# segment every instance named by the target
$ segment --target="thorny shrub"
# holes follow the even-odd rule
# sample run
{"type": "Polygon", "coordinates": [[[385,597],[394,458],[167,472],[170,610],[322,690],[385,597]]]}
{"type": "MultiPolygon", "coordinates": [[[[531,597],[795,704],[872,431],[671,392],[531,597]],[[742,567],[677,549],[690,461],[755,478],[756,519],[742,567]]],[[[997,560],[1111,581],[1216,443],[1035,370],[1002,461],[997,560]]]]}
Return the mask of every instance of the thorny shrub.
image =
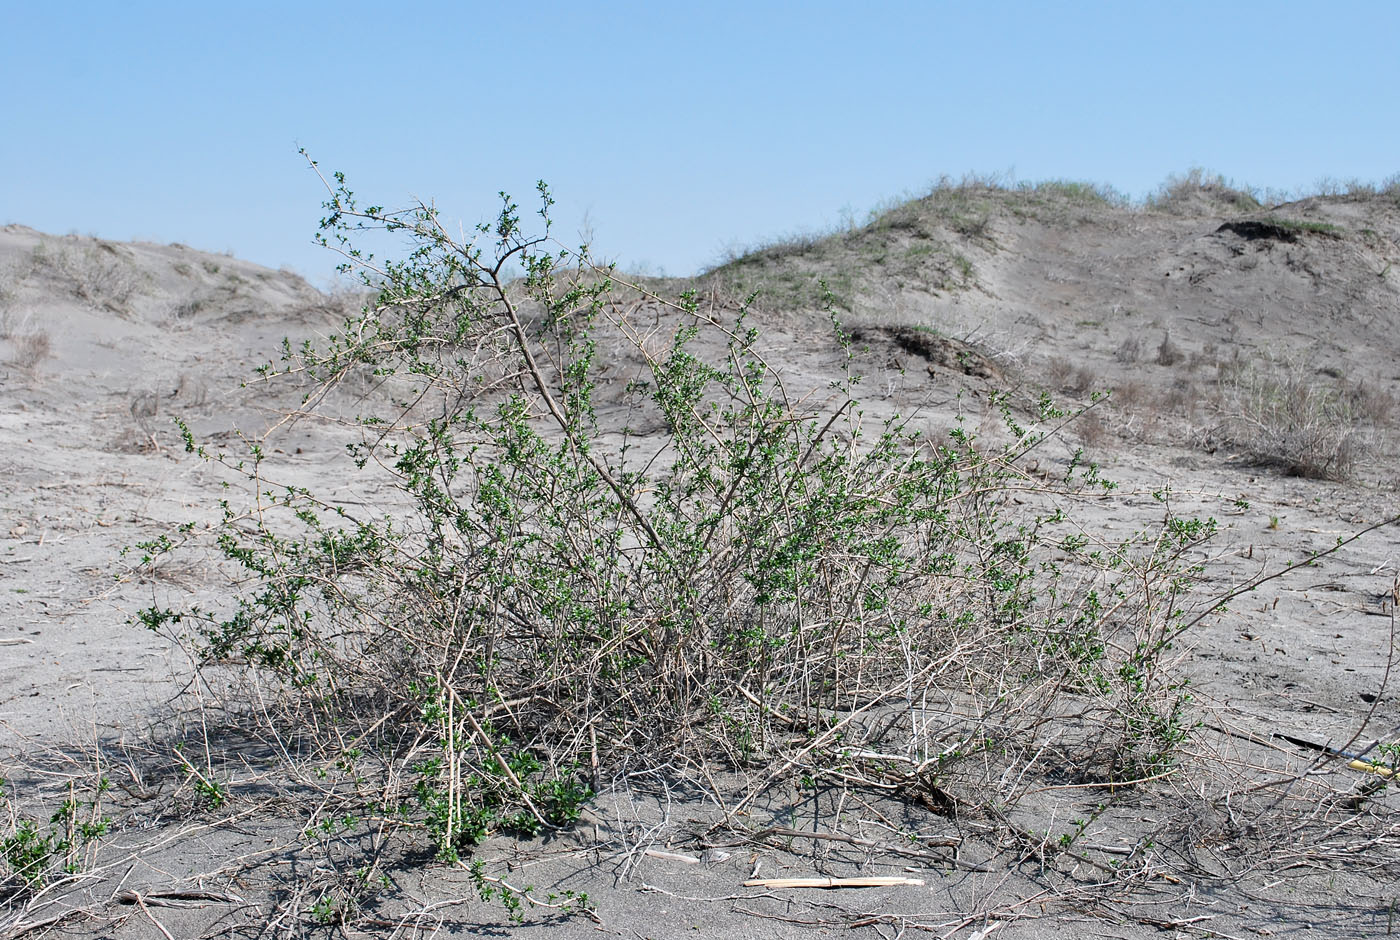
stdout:
{"type": "MultiPolygon", "coordinates": [[[[1017,462],[1072,418],[1044,399],[1028,420],[998,398],[1011,443],[992,449],[960,422],[940,438],[917,432],[906,419],[870,420],[854,397],[855,374],[833,384],[827,401],[790,399],[744,308],[702,317],[692,294],[668,303],[673,331],[660,350],[624,313],[641,290],[548,239],[549,193],[540,183],[542,234],[528,235],[513,201],[468,241],[450,235],[429,205],[398,212],[360,206],[337,173],[321,232],[377,295],[322,345],[288,346],[264,377],[311,383],[303,412],[336,416],[338,385],[370,373],[386,394],[364,401],[336,499],[275,481],[273,458],[256,443],[245,453],[209,452],[186,430],[187,446],[231,471],[211,541],[232,577],[225,602],[193,607],[156,600],[140,620],[190,646],[206,676],[250,690],[248,712],[277,725],[287,748],[357,780],[366,802],[430,834],[440,856],[454,858],[492,832],[531,834],[568,825],[596,789],[623,772],[666,768],[709,781],[729,806],[779,782],[878,788],[924,801],[945,796],[1001,811],[1046,775],[1131,783],[1168,770],[1193,722],[1185,680],[1171,669],[1173,642],[1198,618],[1189,601],[1215,521],[1177,518],[1164,490],[1162,523],[1115,543],[1087,534],[1071,514],[1077,498],[1114,487],[1078,457],[1058,482],[1023,474],[1017,462]],[[620,405],[600,402],[598,340],[625,336],[643,365],[620,405]],[[383,263],[357,243],[368,229],[406,237],[409,254],[383,263]],[[388,478],[396,498],[345,495],[388,478]]],[[[198,529],[187,527],[144,560],[198,544],[198,529]]],[[[846,340],[833,316],[833,351],[846,340]]]]}

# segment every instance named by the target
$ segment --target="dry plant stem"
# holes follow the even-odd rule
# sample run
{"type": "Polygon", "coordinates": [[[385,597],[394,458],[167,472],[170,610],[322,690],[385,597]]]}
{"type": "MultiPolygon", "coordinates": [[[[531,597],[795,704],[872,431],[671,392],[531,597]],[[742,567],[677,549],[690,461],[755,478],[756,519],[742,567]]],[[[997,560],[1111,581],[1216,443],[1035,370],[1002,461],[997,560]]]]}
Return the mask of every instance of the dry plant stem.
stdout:
{"type": "MultiPolygon", "coordinates": [[[[542,826],[551,829],[556,828],[543,816],[530,799],[524,786],[489,737],[469,711],[464,709],[463,713],[481,742],[491,755],[500,770],[520,795],[526,806],[542,826]]],[[[451,698],[455,700],[456,696],[452,693],[451,698]]]]}
{"type": "Polygon", "coordinates": [[[773,878],[751,879],[744,882],[744,887],[760,887],[789,889],[810,888],[830,889],[835,888],[857,888],[903,886],[923,886],[926,882],[922,879],[899,876],[874,876],[870,877],[829,878],[773,878]]]}
{"type": "Polygon", "coordinates": [[[151,922],[167,940],[176,940],[173,936],[155,917],[148,908],[144,899],[139,894],[135,895],[136,903],[151,922]]]}
{"type": "MultiPolygon", "coordinates": [[[[1385,666],[1380,683],[1365,714],[1350,738],[1332,753],[1319,757],[1315,763],[1316,766],[1331,762],[1345,756],[1362,736],[1385,697],[1397,651],[1397,606],[1400,606],[1400,576],[1393,581],[1391,593],[1391,610],[1385,666]]],[[[1364,751],[1358,757],[1368,753],[1382,742],[1379,739],[1364,751]]]]}
{"type": "Polygon", "coordinates": [[[88,909],[75,909],[35,921],[26,922],[18,919],[9,924],[0,925],[5,930],[4,937],[8,940],[14,940],[38,931],[47,931],[70,921],[84,918],[93,919],[97,916],[96,912],[88,909]]]}
{"type": "Polygon", "coordinates": [[[728,811],[725,822],[721,825],[727,825],[753,801],[791,769],[798,766],[811,752],[823,746],[838,735],[842,729],[867,712],[886,698],[897,693],[898,689],[890,691],[876,696],[861,706],[853,708],[846,716],[795,754],[784,759],[783,763],[766,774],[764,782],[758,786],[752,787],[743,799],[728,811]]]}
{"type": "MultiPolygon", "coordinates": [[[[707,848],[736,846],[750,844],[767,844],[767,840],[774,837],[791,840],[800,839],[838,842],[881,851],[907,858],[915,858],[933,862],[942,865],[950,865],[965,870],[986,873],[990,869],[961,861],[955,856],[923,851],[891,843],[882,843],[846,834],[792,829],[785,827],[770,827],[747,835],[740,839],[717,843],[701,841],[707,848]]],[[[940,846],[955,848],[963,842],[962,838],[919,838],[920,844],[935,847],[940,846]]]]}
{"type": "MultiPolygon", "coordinates": [[[[1364,733],[1385,695],[1397,650],[1397,615],[1394,602],[1400,601],[1400,578],[1396,578],[1392,588],[1392,610],[1390,618],[1386,662],[1380,686],[1367,711],[1351,736],[1341,747],[1323,752],[1297,773],[1261,781],[1251,780],[1245,786],[1229,790],[1225,798],[1229,798],[1279,788],[1279,793],[1274,805],[1288,798],[1290,788],[1318,773],[1320,769],[1346,756],[1343,752],[1349,751],[1364,733]]],[[[1367,752],[1376,746],[1372,745],[1367,752]]]]}

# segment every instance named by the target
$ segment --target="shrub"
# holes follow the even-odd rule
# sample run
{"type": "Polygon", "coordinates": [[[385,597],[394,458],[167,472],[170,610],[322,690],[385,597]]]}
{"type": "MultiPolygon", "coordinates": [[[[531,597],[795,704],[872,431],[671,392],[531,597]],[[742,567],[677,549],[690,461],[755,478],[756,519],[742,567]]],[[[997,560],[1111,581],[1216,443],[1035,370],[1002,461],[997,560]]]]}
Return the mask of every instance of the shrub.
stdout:
{"type": "Polygon", "coordinates": [[[1170,367],[1178,364],[1186,359],[1186,354],[1178,345],[1171,340],[1169,332],[1164,330],[1162,341],[1157,348],[1155,361],[1160,365],[1170,367]]]}
{"type": "Polygon", "coordinates": [[[1057,355],[1049,359],[1045,368],[1047,378],[1053,387],[1058,390],[1064,390],[1072,383],[1075,370],[1073,362],[1066,357],[1057,355]]]}
{"type": "MultiPolygon", "coordinates": [[[[8,339],[16,333],[21,325],[20,320],[16,312],[16,292],[12,282],[10,283],[0,283],[0,339],[8,339]]],[[[0,272],[0,274],[8,274],[8,272],[0,272]]]]}
{"type": "Polygon", "coordinates": [[[1116,361],[1126,364],[1136,363],[1141,358],[1141,338],[1135,334],[1124,338],[1114,351],[1114,357],[1116,361]]]}
{"type": "MultiPolygon", "coordinates": [[[[210,684],[258,696],[246,709],[297,746],[285,749],[375,777],[362,798],[430,835],[440,856],[453,859],[495,830],[526,835],[568,825],[594,790],[623,773],[693,774],[733,811],[776,783],[873,788],[914,800],[963,802],[1002,811],[1047,774],[1130,785],[1170,767],[1192,723],[1187,687],[1164,658],[1188,618],[1198,550],[1215,523],[1164,514],[1162,525],[1115,543],[1092,541],[1064,510],[1072,493],[1113,488],[1077,456],[1059,482],[1032,489],[1016,463],[1071,418],[1042,399],[1028,428],[1004,396],[995,398],[1011,443],[991,449],[960,423],[931,439],[900,418],[869,420],[853,396],[857,375],[836,383],[831,401],[790,397],[745,308],[701,316],[693,293],[668,301],[616,281],[613,272],[524,229],[513,201],[469,243],[454,239],[425,204],[401,213],[360,207],[338,174],[327,204],[322,237],[362,267],[378,295],[322,346],[288,347],[263,374],[314,379],[304,410],[331,409],[346,377],[371,371],[384,385],[336,484],[363,491],[334,501],[295,485],[279,486],[267,452],[207,453],[186,430],[187,447],[223,464],[248,495],[247,509],[226,493],[213,545],[232,577],[226,601],[206,608],[154,603],[140,619],[192,647],[210,684]],[[598,347],[624,339],[643,370],[615,405],[600,406],[598,347]],[[381,263],[356,244],[360,230],[382,228],[409,239],[408,257],[381,263]],[[656,348],[647,339],[658,308],[668,315],[670,340],[656,348]],[[646,329],[623,313],[650,304],[646,329]],[[656,439],[636,437],[639,426],[664,428],[656,439]],[[387,479],[396,497],[370,496],[387,479]]],[[[540,184],[545,234],[551,199],[540,184]]],[[[833,316],[833,343],[847,342],[833,316]]]]}
{"type": "Polygon", "coordinates": [[[1339,391],[1347,402],[1350,409],[1360,421],[1369,423],[1378,428],[1388,427],[1394,423],[1397,411],[1397,403],[1395,397],[1384,387],[1374,382],[1344,380],[1339,385],[1339,391]]]}
{"type": "Polygon", "coordinates": [[[1358,406],[1379,410],[1381,406],[1340,379],[1323,380],[1300,362],[1269,358],[1222,372],[1222,393],[1227,413],[1222,429],[1224,440],[1242,449],[1244,455],[1256,464],[1274,467],[1289,474],[1314,479],[1343,480],[1349,478],[1369,445],[1369,434],[1362,422],[1358,406]]]}
{"type": "Polygon", "coordinates": [[[42,242],[32,250],[30,258],[30,274],[48,277],[60,283],[75,297],[97,308],[121,314],[130,313],[130,302],[145,287],[145,280],[140,271],[120,256],[110,244],[103,242],[55,245],[51,242],[42,242]]]}
{"type": "Polygon", "coordinates": [[[13,351],[10,359],[16,366],[28,370],[36,368],[38,364],[51,355],[52,347],[51,339],[48,333],[42,329],[11,336],[13,351]]]}

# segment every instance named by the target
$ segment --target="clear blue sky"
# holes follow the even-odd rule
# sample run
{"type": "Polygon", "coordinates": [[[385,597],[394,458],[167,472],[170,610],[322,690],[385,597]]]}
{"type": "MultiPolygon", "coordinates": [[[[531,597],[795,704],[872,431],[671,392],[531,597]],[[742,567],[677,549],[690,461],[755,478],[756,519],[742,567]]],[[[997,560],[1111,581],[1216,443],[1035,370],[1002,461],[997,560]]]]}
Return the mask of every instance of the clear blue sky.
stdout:
{"type": "Polygon", "coordinates": [[[295,150],[305,145],[326,169],[342,169],[365,199],[395,206],[421,196],[468,223],[490,214],[502,188],[526,201],[537,178],[548,180],[558,200],[556,232],[573,242],[586,211],[602,256],[682,275],[717,260],[726,247],[827,226],[891,197],[919,193],[941,174],[1011,171],[1017,179],[1071,178],[1106,183],[1136,197],[1195,164],[1253,186],[1295,190],[1328,178],[1380,180],[1400,170],[1400,2],[1043,2],[807,3],[392,3],[4,2],[0,4],[0,219],[46,230],[184,243],[298,271],[325,284],[336,260],[311,245],[323,193],[295,150]]]}

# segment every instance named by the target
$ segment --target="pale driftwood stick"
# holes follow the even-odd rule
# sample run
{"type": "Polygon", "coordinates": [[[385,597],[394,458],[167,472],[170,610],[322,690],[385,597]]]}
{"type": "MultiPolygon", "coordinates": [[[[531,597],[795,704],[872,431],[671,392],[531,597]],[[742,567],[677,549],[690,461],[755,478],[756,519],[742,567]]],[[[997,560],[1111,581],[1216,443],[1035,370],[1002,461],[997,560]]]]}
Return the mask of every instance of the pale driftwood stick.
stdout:
{"type": "Polygon", "coordinates": [[[921,879],[898,876],[878,876],[874,877],[829,878],[778,878],[752,879],[744,882],[744,887],[795,888],[853,888],[899,886],[922,886],[926,883],[921,879]]]}
{"type": "Polygon", "coordinates": [[[697,857],[689,855],[649,848],[641,854],[650,857],[665,860],[680,862],[686,864],[699,864],[701,860],[697,857]]]}

